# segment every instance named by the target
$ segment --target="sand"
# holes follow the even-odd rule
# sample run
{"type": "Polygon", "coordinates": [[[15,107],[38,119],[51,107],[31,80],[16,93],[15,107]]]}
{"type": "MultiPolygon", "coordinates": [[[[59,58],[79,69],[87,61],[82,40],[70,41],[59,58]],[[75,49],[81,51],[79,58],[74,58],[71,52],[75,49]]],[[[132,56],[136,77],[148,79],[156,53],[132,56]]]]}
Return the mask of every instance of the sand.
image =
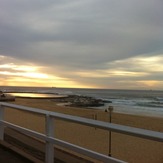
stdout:
{"type": "MultiPolygon", "coordinates": [[[[113,157],[129,162],[134,163],[163,163],[163,143],[125,135],[112,132],[112,146],[111,153],[113,157]]],[[[109,150],[109,135],[108,131],[103,130],[76,124],[59,120],[55,120],[55,137],[76,144],[93,150],[104,154],[108,154],[109,150]]],[[[63,113],[73,115],[94,119],[96,116],[98,120],[105,121],[109,121],[109,113],[103,111],[83,108],[79,108],[60,106],[56,105],[56,103],[50,100],[46,99],[34,99],[20,98],[16,98],[16,101],[11,103],[27,106],[63,113]]],[[[112,118],[112,123],[120,124],[130,126],[146,129],[163,132],[163,118],[133,115],[122,114],[114,113],[113,111],[112,118]]],[[[45,129],[45,121],[44,117],[27,113],[21,111],[17,111],[9,109],[7,109],[5,113],[5,119],[18,125],[44,133],[45,129]]]]}

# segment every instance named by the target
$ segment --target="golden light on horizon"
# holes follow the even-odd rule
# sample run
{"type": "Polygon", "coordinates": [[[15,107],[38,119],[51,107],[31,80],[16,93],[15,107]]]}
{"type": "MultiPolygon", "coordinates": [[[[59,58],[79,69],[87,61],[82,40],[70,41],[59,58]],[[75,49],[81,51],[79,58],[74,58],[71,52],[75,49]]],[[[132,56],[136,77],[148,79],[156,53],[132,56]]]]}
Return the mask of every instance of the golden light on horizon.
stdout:
{"type": "Polygon", "coordinates": [[[159,56],[143,57],[139,57],[135,58],[135,62],[138,63],[138,67],[139,65],[142,69],[143,70],[145,71],[158,72],[162,71],[163,67],[163,63],[162,65],[163,60],[163,56],[161,55],[159,56]]]}
{"type": "Polygon", "coordinates": [[[145,81],[137,81],[140,83],[150,88],[150,87],[154,87],[158,85],[159,85],[160,82],[155,80],[149,80],[145,81]]]}
{"type": "Polygon", "coordinates": [[[144,76],[148,74],[149,73],[143,72],[129,71],[121,70],[117,70],[112,69],[108,70],[103,70],[93,71],[77,72],[78,75],[82,77],[90,77],[97,78],[95,77],[99,78],[112,77],[122,76],[126,77],[124,76],[129,77],[144,76]]]}
{"type": "Polygon", "coordinates": [[[83,83],[83,85],[74,81],[72,81],[65,79],[57,79],[54,77],[49,79],[49,78],[43,80],[35,78],[33,78],[13,77],[8,79],[4,82],[0,81],[0,85],[5,85],[7,84],[9,86],[37,86],[54,87],[58,87],[75,88],[93,88],[92,86],[84,85],[83,83]]]}
{"type": "Polygon", "coordinates": [[[47,68],[45,67],[30,65],[22,65],[11,63],[7,63],[9,64],[4,64],[0,65],[0,70],[1,68],[0,74],[8,77],[5,77],[5,83],[4,81],[0,81],[0,85],[6,85],[6,84],[10,86],[45,86],[64,87],[68,87],[73,88],[71,87],[78,88],[84,88],[88,87],[89,88],[90,86],[83,85],[79,83],[66,78],[62,78],[42,71],[47,68]]]}
{"type": "Polygon", "coordinates": [[[1,74],[11,76],[19,76],[33,78],[40,78],[40,79],[44,78],[48,78],[48,75],[43,73],[37,72],[39,71],[38,67],[31,66],[17,65],[16,65],[12,63],[8,64],[6,64],[0,65],[1,70],[0,73],[1,74]]]}
{"type": "Polygon", "coordinates": [[[0,72],[0,74],[10,76],[18,76],[25,77],[34,78],[41,79],[48,78],[48,75],[40,73],[32,73],[26,72],[22,73],[18,72],[13,73],[15,72],[2,71],[4,72],[0,72]]]}
{"type": "MultiPolygon", "coordinates": [[[[161,55],[153,56],[139,56],[131,58],[124,59],[122,60],[118,60],[111,62],[108,63],[108,66],[112,68],[108,70],[111,71],[113,70],[113,72],[118,70],[126,71],[130,70],[130,72],[134,72],[142,74],[141,73],[147,73],[158,72],[162,71],[163,67],[163,55],[159,54],[161,55]]],[[[123,72],[122,73],[123,75],[123,72]]]]}
{"type": "Polygon", "coordinates": [[[37,67],[29,66],[18,66],[13,68],[14,70],[23,71],[29,71],[27,72],[32,71],[36,71],[37,69],[37,67]]]}
{"type": "Polygon", "coordinates": [[[134,76],[143,76],[148,74],[144,72],[138,72],[134,71],[136,72],[132,71],[128,71],[118,70],[111,70],[113,71],[108,71],[108,73],[112,74],[114,76],[125,76],[129,77],[134,76]]]}
{"type": "Polygon", "coordinates": [[[48,79],[48,75],[46,74],[34,72],[33,73],[31,72],[28,72],[24,73],[20,73],[20,77],[21,76],[32,78],[43,79],[48,79]]]}
{"type": "Polygon", "coordinates": [[[157,62],[159,62],[162,57],[158,56],[153,56],[149,57],[136,57],[137,61],[150,64],[157,62]]]}
{"type": "Polygon", "coordinates": [[[142,56],[137,57],[129,58],[122,60],[113,61],[107,64],[107,67],[100,69],[82,69],[79,71],[76,70],[74,71],[65,70],[65,68],[61,71],[60,67],[41,66],[36,64],[9,58],[8,57],[0,56],[0,62],[1,60],[0,69],[0,85],[19,86],[41,86],[56,87],[79,88],[127,88],[133,88],[131,89],[140,88],[146,88],[150,87],[154,88],[163,87],[162,78],[158,78],[160,74],[161,75],[163,67],[162,63],[163,61],[163,55],[157,55],[159,56],[149,57],[142,56]],[[155,80],[155,72],[157,76],[157,78],[161,80],[155,80]]]}
{"type": "Polygon", "coordinates": [[[1,63],[0,67],[2,70],[5,69],[11,69],[9,70],[13,69],[12,70],[27,71],[33,71],[37,70],[38,66],[30,65],[25,65],[15,64],[11,62],[12,63],[2,64],[1,63]]]}
{"type": "Polygon", "coordinates": [[[8,64],[4,64],[0,65],[0,68],[3,69],[9,69],[21,71],[34,71],[38,68],[37,67],[31,66],[19,65],[15,65],[14,63],[10,63],[8,64]]]}

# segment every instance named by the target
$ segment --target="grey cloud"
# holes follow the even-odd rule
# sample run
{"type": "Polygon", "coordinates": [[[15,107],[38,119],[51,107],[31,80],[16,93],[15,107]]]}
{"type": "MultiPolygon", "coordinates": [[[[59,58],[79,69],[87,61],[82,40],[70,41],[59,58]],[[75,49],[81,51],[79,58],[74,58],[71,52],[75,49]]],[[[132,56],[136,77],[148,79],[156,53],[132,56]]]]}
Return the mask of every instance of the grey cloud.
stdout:
{"type": "Polygon", "coordinates": [[[158,0],[145,0],[141,1],[133,0],[134,1],[126,0],[122,1],[116,0],[110,0],[106,1],[102,0],[93,0],[70,1],[66,0],[54,1],[47,1],[39,0],[33,1],[11,0],[0,0],[0,54],[34,62],[46,65],[57,70],[62,75],[67,77],[75,71],[82,70],[104,69],[109,68],[107,64],[108,62],[145,54],[152,55],[159,52],[162,53],[163,33],[162,1],[158,0]],[[62,73],[63,70],[66,73],[62,73]]]}

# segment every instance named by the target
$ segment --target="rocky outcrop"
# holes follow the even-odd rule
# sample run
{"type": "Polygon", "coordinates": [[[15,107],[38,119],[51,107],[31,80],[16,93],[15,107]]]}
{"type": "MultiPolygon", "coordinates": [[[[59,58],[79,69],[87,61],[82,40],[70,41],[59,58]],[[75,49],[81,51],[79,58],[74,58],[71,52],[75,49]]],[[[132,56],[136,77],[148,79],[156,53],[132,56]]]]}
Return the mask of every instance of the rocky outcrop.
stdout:
{"type": "Polygon", "coordinates": [[[103,106],[104,104],[104,103],[101,99],[97,99],[90,97],[86,96],[70,95],[66,97],[64,97],[53,99],[53,101],[67,103],[66,105],[70,106],[74,106],[75,108],[75,106],[80,107],[94,107],[103,106]]]}

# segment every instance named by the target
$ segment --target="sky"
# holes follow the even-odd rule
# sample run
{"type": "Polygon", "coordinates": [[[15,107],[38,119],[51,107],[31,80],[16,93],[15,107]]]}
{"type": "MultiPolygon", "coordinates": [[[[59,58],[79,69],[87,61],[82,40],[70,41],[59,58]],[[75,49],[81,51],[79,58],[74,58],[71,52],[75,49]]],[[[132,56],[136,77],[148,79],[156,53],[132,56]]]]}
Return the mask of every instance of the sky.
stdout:
{"type": "Polygon", "coordinates": [[[45,0],[0,0],[0,86],[42,86],[55,87],[78,88],[96,88],[119,89],[152,89],[163,90],[163,0],[45,0]]]}

